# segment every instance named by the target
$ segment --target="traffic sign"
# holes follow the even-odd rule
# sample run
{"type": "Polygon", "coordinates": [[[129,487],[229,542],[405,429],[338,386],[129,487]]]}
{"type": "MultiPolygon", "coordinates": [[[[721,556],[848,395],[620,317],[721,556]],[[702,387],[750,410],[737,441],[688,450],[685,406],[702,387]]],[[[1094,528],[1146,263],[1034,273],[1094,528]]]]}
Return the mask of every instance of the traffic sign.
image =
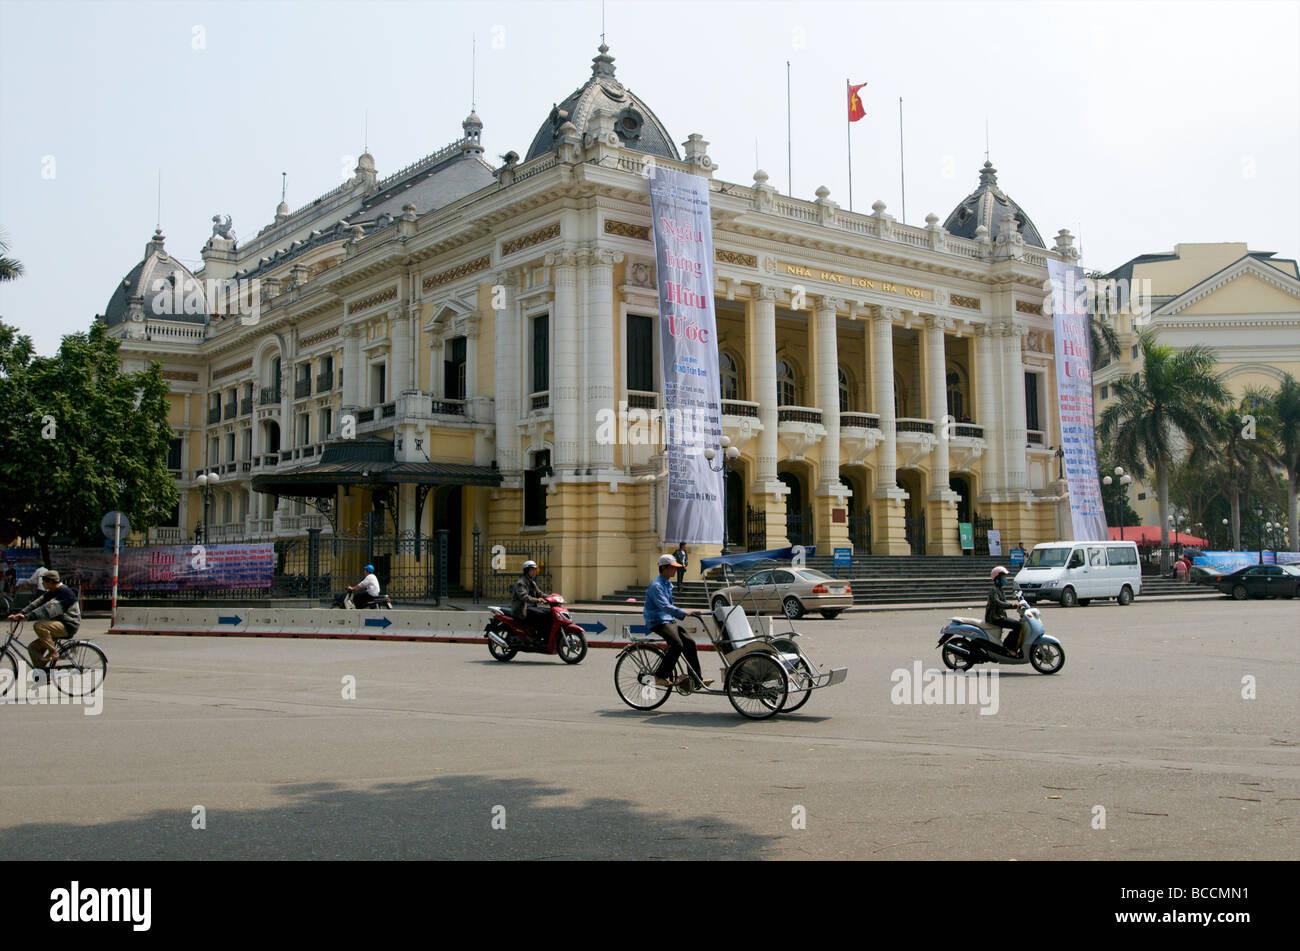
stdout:
{"type": "Polygon", "coordinates": [[[119,538],[130,534],[130,523],[128,517],[122,512],[114,510],[105,514],[101,522],[101,528],[106,538],[111,539],[115,538],[115,527],[119,538]]]}

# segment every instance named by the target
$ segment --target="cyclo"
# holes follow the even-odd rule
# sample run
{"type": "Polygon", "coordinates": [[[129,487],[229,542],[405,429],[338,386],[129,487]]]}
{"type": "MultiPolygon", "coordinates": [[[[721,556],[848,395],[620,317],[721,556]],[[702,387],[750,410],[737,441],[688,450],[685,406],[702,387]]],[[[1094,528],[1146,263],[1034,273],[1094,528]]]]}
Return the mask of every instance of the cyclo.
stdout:
{"type": "MultiPolygon", "coordinates": [[[[653,634],[634,634],[616,659],[614,681],[620,699],[635,710],[650,711],[664,704],[671,693],[726,695],[737,712],[748,718],[759,720],[800,709],[817,689],[841,683],[847,678],[847,667],[823,669],[796,640],[803,636],[793,630],[793,622],[786,617],[790,632],[763,634],[752,627],[742,603],[719,604],[699,619],[689,617],[680,623],[688,627],[702,625],[721,661],[721,688],[696,688],[691,682],[685,657],[680,657],[673,672],[674,686],[659,686],[654,675],[665,655],[667,644],[653,634]]],[[[788,548],[703,559],[699,562],[711,604],[713,600],[706,571],[717,568],[723,571],[742,564],[761,568],[790,563],[794,552],[788,548]]]]}

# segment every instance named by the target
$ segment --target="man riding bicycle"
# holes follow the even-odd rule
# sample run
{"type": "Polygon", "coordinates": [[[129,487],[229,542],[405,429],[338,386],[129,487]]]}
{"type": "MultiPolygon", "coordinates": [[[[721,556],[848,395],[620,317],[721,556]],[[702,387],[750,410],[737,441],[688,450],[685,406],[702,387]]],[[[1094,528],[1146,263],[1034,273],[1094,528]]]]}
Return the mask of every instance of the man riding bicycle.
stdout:
{"type": "MultiPolygon", "coordinates": [[[[680,680],[684,681],[692,676],[705,688],[714,682],[701,677],[696,643],[676,621],[686,618],[687,613],[673,604],[673,587],[670,578],[679,569],[684,567],[670,555],[664,554],[659,559],[659,573],[646,590],[643,612],[646,627],[668,643],[668,649],[655,676],[656,683],[662,687],[675,685],[672,674],[679,656],[685,655],[690,673],[680,680]]],[[[701,617],[701,612],[695,611],[689,613],[694,617],[701,617]]]]}
{"type": "Polygon", "coordinates": [[[45,667],[57,658],[56,638],[69,638],[75,635],[81,624],[81,611],[75,592],[61,582],[58,570],[47,570],[41,580],[44,592],[31,602],[21,612],[8,615],[10,620],[41,618],[32,626],[38,638],[27,646],[33,667],[45,667]]]}

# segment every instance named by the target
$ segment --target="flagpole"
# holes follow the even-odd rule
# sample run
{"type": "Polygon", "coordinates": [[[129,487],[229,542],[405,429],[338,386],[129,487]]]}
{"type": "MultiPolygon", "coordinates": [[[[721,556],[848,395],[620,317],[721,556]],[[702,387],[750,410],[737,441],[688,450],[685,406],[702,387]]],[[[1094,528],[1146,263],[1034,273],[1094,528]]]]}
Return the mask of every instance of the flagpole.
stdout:
{"type": "Polygon", "coordinates": [[[853,207],[852,167],[851,152],[851,132],[852,122],[849,107],[852,98],[851,85],[850,80],[846,78],[846,90],[848,97],[846,101],[846,127],[848,171],[849,209],[852,213],[853,207]]]}
{"type": "Polygon", "coordinates": [[[899,106],[900,142],[900,186],[902,205],[902,223],[906,223],[905,181],[903,139],[903,98],[899,97],[899,106]]]}
{"type": "Polygon", "coordinates": [[[788,195],[793,198],[792,179],[792,146],[791,117],[790,72],[790,61],[787,61],[787,138],[788,154],[787,158],[788,162],[788,195]]]}

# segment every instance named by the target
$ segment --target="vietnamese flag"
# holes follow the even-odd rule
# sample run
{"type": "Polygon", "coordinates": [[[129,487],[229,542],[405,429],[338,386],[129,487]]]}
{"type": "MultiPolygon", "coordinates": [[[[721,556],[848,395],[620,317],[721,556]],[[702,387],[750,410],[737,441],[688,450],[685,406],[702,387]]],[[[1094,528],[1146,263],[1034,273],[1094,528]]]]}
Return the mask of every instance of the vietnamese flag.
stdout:
{"type": "Polygon", "coordinates": [[[857,92],[868,83],[863,83],[856,85],[849,85],[848,94],[849,122],[857,121],[865,116],[865,109],[857,92]]]}

